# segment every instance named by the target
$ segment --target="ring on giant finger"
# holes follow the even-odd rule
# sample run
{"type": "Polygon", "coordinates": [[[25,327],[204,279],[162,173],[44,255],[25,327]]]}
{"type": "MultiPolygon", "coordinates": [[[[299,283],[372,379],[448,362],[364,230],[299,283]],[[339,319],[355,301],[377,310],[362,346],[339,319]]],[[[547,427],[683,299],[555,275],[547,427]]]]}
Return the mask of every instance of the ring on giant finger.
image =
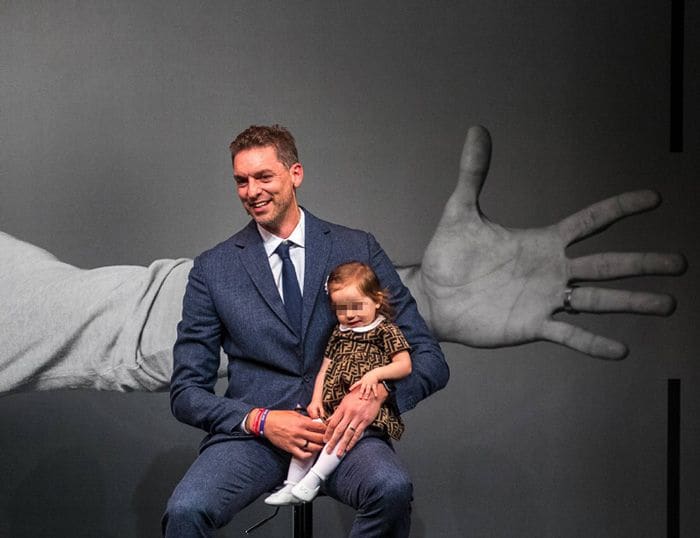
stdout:
{"type": "Polygon", "coordinates": [[[571,286],[566,287],[564,291],[563,310],[570,314],[578,314],[578,311],[572,306],[571,301],[574,290],[577,286],[573,285],[569,285],[571,286]]]}
{"type": "Polygon", "coordinates": [[[305,449],[309,446],[309,440],[307,439],[304,444],[302,448],[305,449]]]}

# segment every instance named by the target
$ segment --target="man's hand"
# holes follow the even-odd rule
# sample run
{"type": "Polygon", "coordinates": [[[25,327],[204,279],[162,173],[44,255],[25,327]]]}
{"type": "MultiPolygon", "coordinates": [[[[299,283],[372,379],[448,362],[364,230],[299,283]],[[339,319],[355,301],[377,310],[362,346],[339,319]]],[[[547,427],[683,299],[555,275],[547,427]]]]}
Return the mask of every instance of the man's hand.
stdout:
{"type": "Polygon", "coordinates": [[[627,192],[592,205],[548,227],[528,229],[509,229],[489,221],[479,208],[478,198],[488,171],[492,145],[488,131],[482,127],[472,127],[468,133],[461,159],[458,183],[445,208],[440,222],[425,252],[421,267],[406,269],[402,276],[419,302],[421,311],[439,339],[481,347],[496,347],[543,340],[559,343],[592,356],[607,359],[623,359],[628,351],[624,344],[590,332],[567,322],[553,320],[552,315],[563,310],[567,295],[571,310],[598,313],[622,312],[669,316],[675,308],[675,298],[664,294],[608,289],[589,286],[575,287],[567,294],[566,289],[576,282],[606,280],[646,275],[680,275],[686,270],[686,259],[679,254],[609,252],[569,259],[564,252],[567,246],[600,231],[621,218],[655,208],[660,202],[660,196],[652,191],[627,192]]]}
{"type": "Polygon", "coordinates": [[[323,438],[327,427],[322,423],[311,419],[295,411],[270,411],[266,420],[264,435],[271,443],[299,459],[306,459],[319,452],[323,445],[323,438]]]}
{"type": "Polygon", "coordinates": [[[360,439],[366,428],[375,420],[382,404],[387,398],[388,394],[384,386],[380,385],[377,389],[378,397],[370,399],[362,399],[360,390],[353,390],[346,395],[326,424],[326,429],[324,440],[328,445],[327,453],[331,453],[337,448],[336,453],[340,457],[353,448],[360,439]]]}

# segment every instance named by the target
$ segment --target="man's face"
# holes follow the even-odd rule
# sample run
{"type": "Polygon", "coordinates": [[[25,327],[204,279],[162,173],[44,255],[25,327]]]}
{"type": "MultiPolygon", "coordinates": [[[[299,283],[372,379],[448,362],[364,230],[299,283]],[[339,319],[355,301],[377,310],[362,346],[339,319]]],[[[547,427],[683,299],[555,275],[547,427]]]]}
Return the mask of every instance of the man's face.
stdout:
{"type": "Polygon", "coordinates": [[[284,238],[290,235],[299,220],[299,212],[294,189],[300,185],[303,179],[303,168],[299,162],[288,168],[278,160],[276,149],[271,145],[243,150],[237,153],[233,162],[233,171],[239,197],[245,210],[257,223],[270,232],[284,238]]]}

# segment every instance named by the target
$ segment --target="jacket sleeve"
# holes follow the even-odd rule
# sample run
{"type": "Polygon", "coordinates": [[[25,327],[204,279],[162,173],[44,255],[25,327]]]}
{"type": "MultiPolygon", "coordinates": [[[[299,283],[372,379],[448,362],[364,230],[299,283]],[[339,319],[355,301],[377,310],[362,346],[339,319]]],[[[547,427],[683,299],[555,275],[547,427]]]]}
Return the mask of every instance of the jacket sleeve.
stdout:
{"type": "Polygon", "coordinates": [[[229,398],[217,396],[214,391],[220,359],[221,334],[224,329],[210,293],[201,261],[197,258],[190,273],[183,301],[182,318],[177,328],[177,337],[173,350],[173,371],[170,390],[171,410],[178,420],[211,433],[232,433],[237,429],[248,410],[241,403],[229,398]]]}
{"type": "Polygon", "coordinates": [[[395,403],[400,414],[416,406],[418,402],[445,386],[449,378],[449,368],[439,344],[432,334],[418,310],[417,305],[409,290],[401,281],[389,258],[372,235],[368,233],[368,238],[371,264],[383,287],[388,289],[395,316],[393,321],[400,328],[411,347],[412,372],[408,377],[396,382],[395,403]]]}

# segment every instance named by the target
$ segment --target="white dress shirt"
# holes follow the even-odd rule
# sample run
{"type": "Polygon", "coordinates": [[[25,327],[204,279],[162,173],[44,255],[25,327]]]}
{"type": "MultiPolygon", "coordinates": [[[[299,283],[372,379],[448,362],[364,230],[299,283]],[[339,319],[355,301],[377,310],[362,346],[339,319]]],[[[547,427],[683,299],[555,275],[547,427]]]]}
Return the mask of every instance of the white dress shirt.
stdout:
{"type": "Polygon", "coordinates": [[[275,251],[281,242],[286,241],[290,242],[290,258],[294,266],[300,289],[303,297],[304,283],[305,257],[305,216],[304,211],[300,209],[300,220],[288,238],[284,239],[277,236],[266,230],[258,224],[257,228],[263,240],[263,244],[268,257],[268,261],[272,272],[275,284],[284,302],[282,280],[282,258],[275,251]]]}

